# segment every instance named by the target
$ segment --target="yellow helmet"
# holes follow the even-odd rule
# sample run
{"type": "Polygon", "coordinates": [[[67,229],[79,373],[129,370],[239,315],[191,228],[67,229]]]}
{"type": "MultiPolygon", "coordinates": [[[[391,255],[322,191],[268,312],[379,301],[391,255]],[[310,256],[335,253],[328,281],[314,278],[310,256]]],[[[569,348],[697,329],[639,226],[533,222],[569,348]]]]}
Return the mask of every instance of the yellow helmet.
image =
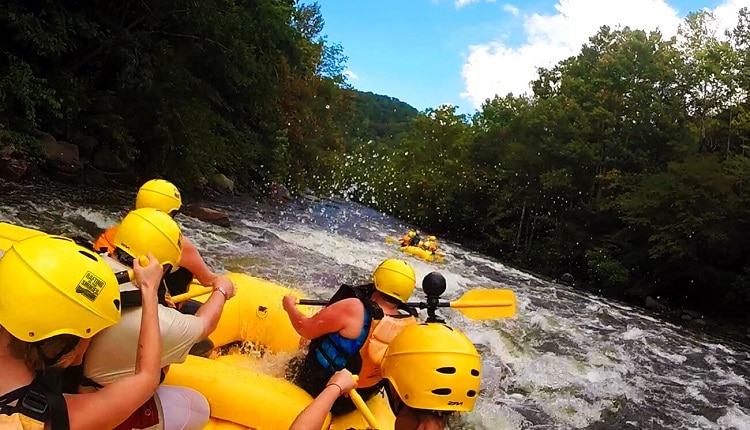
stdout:
{"type": "Polygon", "coordinates": [[[414,237],[416,236],[416,232],[414,231],[409,231],[408,234],[409,237],[414,237]]]}
{"type": "Polygon", "coordinates": [[[17,242],[0,258],[0,325],[16,338],[26,342],[35,342],[59,335],[68,334],[83,338],[90,338],[102,330],[120,321],[120,294],[117,280],[109,266],[99,255],[76,244],[73,240],[59,236],[39,235],[17,242]]]}
{"type": "Polygon", "coordinates": [[[467,412],[473,410],[480,388],[481,358],[471,341],[462,333],[442,323],[425,323],[406,327],[392,340],[382,360],[381,369],[383,377],[389,381],[401,399],[407,406],[418,409],[467,412]]]}
{"type": "Polygon", "coordinates": [[[182,203],[180,193],[176,186],[168,181],[160,179],[154,179],[148,181],[140,187],[136,197],[135,209],[146,208],[154,208],[169,214],[180,209],[182,203]]]}
{"type": "Polygon", "coordinates": [[[436,237],[434,236],[430,236],[429,235],[428,240],[432,241],[436,241],[436,237]]]}
{"type": "Polygon", "coordinates": [[[389,259],[382,262],[376,269],[373,274],[373,281],[376,289],[386,295],[396,298],[402,302],[406,302],[411,295],[416,285],[416,277],[412,268],[406,261],[395,259],[389,259]]]}
{"type": "Polygon", "coordinates": [[[132,258],[138,258],[151,252],[161,265],[171,265],[174,270],[179,266],[182,250],[182,237],[180,228],[170,216],[163,212],[153,208],[143,208],[130,211],[121,222],[113,241],[114,246],[120,249],[132,258]]]}

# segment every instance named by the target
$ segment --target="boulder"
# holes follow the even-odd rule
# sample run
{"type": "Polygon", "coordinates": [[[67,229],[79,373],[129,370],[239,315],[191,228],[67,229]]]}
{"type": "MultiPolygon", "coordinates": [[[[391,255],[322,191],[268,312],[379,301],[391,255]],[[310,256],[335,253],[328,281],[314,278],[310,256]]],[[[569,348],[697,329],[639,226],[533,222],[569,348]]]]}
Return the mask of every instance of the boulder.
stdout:
{"type": "Polygon", "coordinates": [[[77,135],[72,139],[74,144],[79,147],[79,154],[81,158],[90,159],[99,145],[98,141],[95,137],[86,135],[77,135]]]}
{"type": "Polygon", "coordinates": [[[229,217],[225,212],[201,206],[185,205],[181,210],[182,213],[188,216],[217,225],[224,227],[230,227],[230,221],[229,217]]]}
{"type": "Polygon", "coordinates": [[[93,166],[102,171],[109,173],[119,173],[125,171],[128,167],[126,163],[121,160],[111,149],[105,146],[102,146],[94,153],[92,161],[93,166]]]}
{"type": "Polygon", "coordinates": [[[21,153],[16,151],[12,145],[8,145],[0,148],[0,177],[4,179],[16,180],[26,175],[31,164],[28,160],[25,159],[21,153]]]}
{"type": "Polygon", "coordinates": [[[80,158],[78,146],[64,141],[57,141],[52,135],[45,135],[41,140],[40,144],[44,151],[46,164],[54,170],[67,175],[75,174],[83,168],[80,158]]]}
{"type": "Polygon", "coordinates": [[[560,277],[560,282],[565,285],[573,285],[575,281],[573,275],[569,273],[565,273],[560,277]]]}
{"type": "Polygon", "coordinates": [[[283,184],[273,183],[270,188],[269,193],[270,198],[275,202],[280,203],[287,202],[292,200],[292,196],[288,190],[283,184]]]}
{"type": "Polygon", "coordinates": [[[210,181],[210,185],[218,191],[227,194],[233,194],[234,190],[234,185],[233,181],[223,174],[219,173],[213,175],[210,181]]]}
{"type": "Polygon", "coordinates": [[[649,309],[664,310],[668,310],[667,306],[663,304],[654,298],[650,296],[647,296],[645,300],[645,307],[649,309]]]}

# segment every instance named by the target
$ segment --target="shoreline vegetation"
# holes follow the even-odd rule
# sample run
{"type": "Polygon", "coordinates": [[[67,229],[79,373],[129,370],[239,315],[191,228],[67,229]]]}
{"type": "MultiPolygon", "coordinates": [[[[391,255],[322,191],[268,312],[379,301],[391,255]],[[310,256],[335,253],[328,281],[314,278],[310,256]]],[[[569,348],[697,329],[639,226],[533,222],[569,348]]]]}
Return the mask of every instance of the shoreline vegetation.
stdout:
{"type": "Polygon", "coordinates": [[[554,279],[570,273],[579,288],[654,310],[701,328],[708,321],[725,322],[747,340],[750,284],[750,13],[740,9],[738,26],[721,35],[709,12],[689,14],[675,39],[628,28],[601,28],[574,56],[538,73],[529,95],[489,98],[473,116],[461,115],[452,105],[419,111],[395,98],[357,91],[345,81],[345,49],[324,36],[324,13],[317,4],[264,0],[238,4],[222,1],[93,2],[45,1],[30,4],[17,0],[0,5],[0,176],[13,181],[50,179],[79,185],[137,186],[141,178],[166,177],[187,193],[286,198],[305,193],[340,196],[359,202],[524,270],[554,279]]]}

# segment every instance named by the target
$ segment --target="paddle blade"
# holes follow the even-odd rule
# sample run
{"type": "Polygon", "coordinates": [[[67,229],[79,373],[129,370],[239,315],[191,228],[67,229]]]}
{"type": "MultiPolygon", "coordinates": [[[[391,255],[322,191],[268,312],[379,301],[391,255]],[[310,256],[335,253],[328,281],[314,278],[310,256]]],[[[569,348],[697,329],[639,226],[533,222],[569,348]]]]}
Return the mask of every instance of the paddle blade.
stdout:
{"type": "Polygon", "coordinates": [[[450,303],[450,307],[458,310],[466,316],[472,319],[479,320],[506,318],[513,317],[516,313],[516,299],[513,291],[505,289],[479,289],[468,291],[459,299],[450,303]]]}
{"type": "Polygon", "coordinates": [[[391,237],[386,237],[385,239],[385,243],[392,243],[396,242],[396,239],[395,239],[391,237]]]}

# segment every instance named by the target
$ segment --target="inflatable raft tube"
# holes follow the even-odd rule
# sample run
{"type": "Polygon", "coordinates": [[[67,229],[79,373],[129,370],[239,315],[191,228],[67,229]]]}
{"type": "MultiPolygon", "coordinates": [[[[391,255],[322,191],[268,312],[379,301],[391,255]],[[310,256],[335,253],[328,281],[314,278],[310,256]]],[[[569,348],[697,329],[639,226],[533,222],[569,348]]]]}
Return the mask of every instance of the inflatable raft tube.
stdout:
{"type": "MultiPolygon", "coordinates": [[[[281,286],[272,282],[239,273],[231,273],[227,275],[237,286],[237,292],[234,298],[226,302],[216,329],[209,337],[215,348],[235,342],[252,342],[254,346],[263,351],[267,350],[273,352],[293,352],[298,350],[301,338],[294,329],[287,315],[282,306],[282,299],[284,295],[291,294],[301,298],[305,297],[301,291],[281,286]]],[[[308,316],[316,312],[315,308],[307,306],[299,306],[300,311],[308,316]]],[[[210,295],[206,294],[193,299],[204,303],[210,295]]],[[[199,284],[191,284],[189,291],[205,288],[199,284]]]]}
{"type": "Polygon", "coordinates": [[[443,256],[438,254],[434,254],[424,249],[420,248],[416,246],[405,246],[399,247],[400,251],[411,254],[428,262],[435,262],[442,263],[444,260],[443,256]]]}
{"type": "MultiPolygon", "coordinates": [[[[211,408],[211,422],[207,428],[222,429],[250,428],[260,430],[288,429],[296,417],[313,399],[309,394],[289,381],[257,372],[247,368],[249,357],[228,355],[213,359],[191,356],[183,363],[171,366],[164,383],[189,387],[201,392],[207,399],[211,408]]],[[[368,429],[367,423],[357,410],[349,414],[331,419],[330,414],[322,428],[327,430],[368,429]]],[[[381,395],[376,395],[368,401],[368,405],[380,424],[381,430],[394,429],[395,419],[385,397],[381,395]]]]}

